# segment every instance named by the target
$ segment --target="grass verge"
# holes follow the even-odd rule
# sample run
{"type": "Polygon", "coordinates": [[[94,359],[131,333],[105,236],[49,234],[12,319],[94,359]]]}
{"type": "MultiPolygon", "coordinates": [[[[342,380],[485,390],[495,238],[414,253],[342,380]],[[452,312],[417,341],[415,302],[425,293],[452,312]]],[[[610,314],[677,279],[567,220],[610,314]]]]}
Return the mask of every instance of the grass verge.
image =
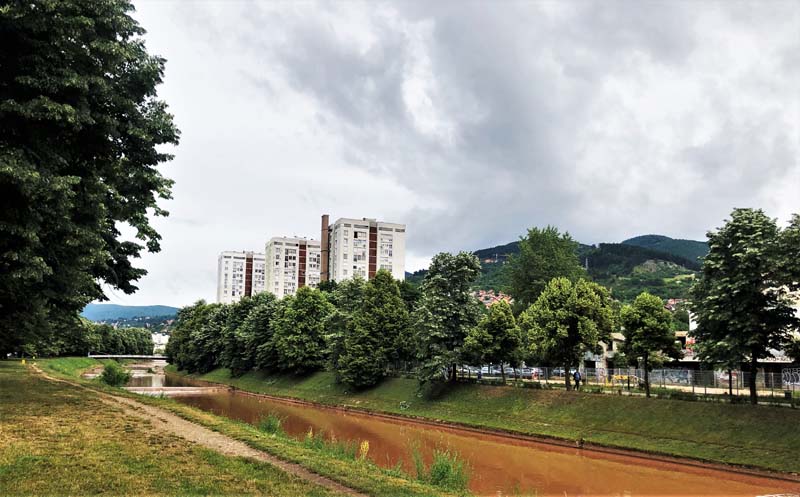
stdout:
{"type": "Polygon", "coordinates": [[[378,412],[411,416],[538,436],[550,437],[646,452],[790,473],[800,473],[800,462],[795,455],[800,443],[800,410],[783,408],[592,394],[586,393],[463,384],[453,386],[437,399],[419,398],[415,379],[390,378],[374,388],[363,392],[351,392],[335,382],[332,373],[320,372],[303,377],[272,375],[254,372],[233,379],[226,369],[218,369],[196,378],[231,385],[247,391],[378,412]]]}
{"type": "MultiPolygon", "coordinates": [[[[220,455],[174,436],[153,430],[149,422],[128,415],[103,403],[91,392],[61,383],[53,383],[31,374],[25,367],[16,362],[0,361],[0,495],[213,495],[328,496],[339,495],[283,472],[266,463],[220,455]]],[[[53,364],[54,370],[74,372],[96,365],[82,358],[53,364]]]]}
{"type": "Polygon", "coordinates": [[[299,464],[318,474],[328,477],[349,487],[371,495],[391,497],[424,497],[464,495],[465,491],[448,491],[423,482],[414,481],[397,469],[382,468],[344,448],[322,442],[323,437],[315,437],[311,440],[296,440],[281,434],[274,420],[264,422],[273,424],[274,433],[270,433],[255,426],[212,414],[177,402],[171,399],[141,396],[107,386],[95,381],[79,380],[74,376],[62,373],[63,367],[61,358],[38,361],[38,365],[48,373],[82,383],[96,389],[135,399],[140,402],[160,407],[186,419],[243,442],[255,448],[276,456],[284,460],[299,464]]]}

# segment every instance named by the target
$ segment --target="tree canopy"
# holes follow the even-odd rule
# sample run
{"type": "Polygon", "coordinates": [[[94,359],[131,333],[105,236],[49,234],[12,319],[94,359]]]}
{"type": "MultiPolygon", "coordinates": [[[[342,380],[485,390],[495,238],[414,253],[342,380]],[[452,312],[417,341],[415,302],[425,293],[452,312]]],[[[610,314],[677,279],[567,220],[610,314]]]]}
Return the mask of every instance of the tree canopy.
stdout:
{"type": "Polygon", "coordinates": [[[168,215],[156,201],[170,198],[171,181],[162,176],[156,167],[171,158],[159,146],[178,142],[178,132],[164,103],[156,99],[156,87],[162,81],[165,59],[148,54],[142,38],[144,31],[130,15],[134,7],[126,0],[87,2],[72,0],[44,0],[31,2],[9,2],[0,9],[0,133],[0,354],[20,349],[23,344],[77,324],[77,313],[89,302],[106,298],[101,283],[129,294],[136,290],[135,282],[146,273],[131,262],[145,250],[158,252],[160,236],[150,223],[149,215],[168,215]],[[123,226],[131,227],[138,241],[124,240],[119,229],[123,226]]]}
{"type": "Polygon", "coordinates": [[[421,296],[416,309],[414,318],[417,348],[418,376],[422,383],[447,379],[456,380],[455,367],[462,357],[463,344],[468,331],[478,323],[482,312],[482,306],[473,295],[470,288],[480,270],[479,261],[472,253],[462,252],[456,255],[445,253],[440,253],[434,256],[428,272],[421,286],[421,296]]]}
{"type": "Polygon", "coordinates": [[[719,229],[708,233],[710,251],[704,260],[701,275],[692,289],[692,308],[697,317],[697,329],[692,332],[699,344],[725,344],[699,346],[701,359],[712,362],[722,357],[729,363],[748,362],[750,366],[750,396],[752,404],[757,402],[756,380],[758,361],[772,356],[772,350],[782,349],[790,344],[792,330],[797,328],[800,323],[795,314],[788,292],[795,282],[790,270],[791,264],[783,259],[791,250],[786,244],[786,237],[794,236],[792,231],[782,233],[775,220],[768,217],[762,210],[748,209],[734,209],[729,220],[719,229]]]}
{"type": "Polygon", "coordinates": [[[512,256],[506,266],[509,282],[509,291],[519,309],[525,309],[534,302],[553,278],[563,277],[573,281],[585,276],[585,270],[581,267],[577,253],[579,245],[568,233],[561,234],[556,227],[548,226],[543,229],[534,227],[529,229],[527,235],[520,238],[519,247],[519,253],[512,256]]]}
{"type": "Polygon", "coordinates": [[[477,326],[468,331],[464,344],[465,356],[473,364],[481,365],[486,364],[500,364],[503,381],[505,381],[505,373],[504,364],[511,363],[516,365],[520,357],[520,348],[522,343],[520,330],[513,315],[510,304],[504,300],[499,300],[489,307],[487,314],[483,316],[477,326]]]}
{"type": "Polygon", "coordinates": [[[611,299],[607,290],[601,286],[583,279],[573,282],[563,276],[550,281],[534,303],[520,315],[519,323],[528,344],[529,352],[539,357],[546,357],[555,364],[564,365],[566,389],[570,388],[569,372],[571,367],[577,367],[584,353],[597,351],[599,341],[608,341],[613,330],[615,321],[611,299]]]}
{"type": "Polygon", "coordinates": [[[653,367],[653,358],[664,356],[676,359],[681,358],[681,350],[671,326],[672,318],[670,311],[665,308],[663,301],[658,297],[643,291],[634,301],[632,305],[623,306],[620,317],[624,335],[623,352],[628,359],[635,361],[641,359],[643,364],[646,396],[650,398],[650,390],[649,373],[653,367]]]}

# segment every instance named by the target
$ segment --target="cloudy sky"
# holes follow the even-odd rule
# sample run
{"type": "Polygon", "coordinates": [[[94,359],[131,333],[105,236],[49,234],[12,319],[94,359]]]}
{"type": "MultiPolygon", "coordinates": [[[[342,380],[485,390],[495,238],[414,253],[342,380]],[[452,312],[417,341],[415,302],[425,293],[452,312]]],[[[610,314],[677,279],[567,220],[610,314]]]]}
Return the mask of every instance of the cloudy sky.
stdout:
{"type": "Polygon", "coordinates": [[[783,221],[800,206],[800,2],[605,1],[513,2],[237,2],[138,1],[135,16],[146,30],[147,49],[167,59],[165,82],[158,93],[169,104],[183,135],[174,160],[162,168],[175,181],[174,200],[164,203],[172,216],[155,222],[163,236],[162,253],[145,256],[140,263],[149,270],[136,295],[109,292],[112,303],[185,305],[200,298],[215,299],[216,255],[223,250],[262,250],[267,238],[279,235],[319,236],[319,217],[371,217],[408,224],[408,269],[421,268],[435,252],[481,248],[514,240],[528,227],[554,224],[583,242],[619,241],[638,234],[654,233],[703,240],[707,229],[719,226],[733,207],[760,207],[783,221]]]}

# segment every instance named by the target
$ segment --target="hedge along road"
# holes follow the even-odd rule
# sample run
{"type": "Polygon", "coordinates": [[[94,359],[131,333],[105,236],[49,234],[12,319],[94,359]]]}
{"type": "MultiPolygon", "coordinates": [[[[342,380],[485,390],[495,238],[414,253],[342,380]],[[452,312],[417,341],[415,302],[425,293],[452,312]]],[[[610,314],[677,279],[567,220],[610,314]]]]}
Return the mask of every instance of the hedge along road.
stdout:
{"type": "MultiPolygon", "coordinates": [[[[379,465],[393,468],[399,461],[409,473],[414,471],[413,450],[417,449],[428,462],[435,448],[456,452],[467,461],[471,469],[470,490],[479,495],[515,494],[547,496],[582,495],[586,496],[621,495],[752,496],[770,494],[800,493],[800,484],[792,482],[630,456],[608,454],[557,446],[509,437],[384,417],[282,400],[236,391],[176,397],[177,401],[234,419],[254,423],[267,414],[275,414],[283,419],[283,428],[290,435],[303,438],[310,429],[340,440],[370,441],[369,457],[379,465]]],[[[206,383],[168,375],[167,385],[202,385],[206,383]]]]}

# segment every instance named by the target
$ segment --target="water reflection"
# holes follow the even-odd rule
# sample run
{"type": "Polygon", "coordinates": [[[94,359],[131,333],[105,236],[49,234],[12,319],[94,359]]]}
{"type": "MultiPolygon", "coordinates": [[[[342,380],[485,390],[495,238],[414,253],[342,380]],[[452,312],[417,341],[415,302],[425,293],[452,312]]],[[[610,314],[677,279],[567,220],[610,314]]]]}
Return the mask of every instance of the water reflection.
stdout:
{"type": "MultiPolygon", "coordinates": [[[[305,436],[309,428],[340,440],[360,441],[368,440],[370,444],[369,458],[381,466],[393,468],[399,461],[407,471],[413,472],[411,446],[417,446],[428,462],[434,448],[448,448],[459,453],[471,466],[470,490],[479,495],[508,494],[550,496],[749,496],[800,491],[797,485],[765,479],[622,456],[607,455],[503,437],[429,426],[325,408],[295,404],[234,392],[224,392],[204,395],[180,397],[175,400],[224,416],[253,423],[271,412],[283,418],[284,431],[295,437],[305,436]]],[[[166,383],[175,386],[197,385],[197,382],[176,380],[170,375],[166,383]]]]}

